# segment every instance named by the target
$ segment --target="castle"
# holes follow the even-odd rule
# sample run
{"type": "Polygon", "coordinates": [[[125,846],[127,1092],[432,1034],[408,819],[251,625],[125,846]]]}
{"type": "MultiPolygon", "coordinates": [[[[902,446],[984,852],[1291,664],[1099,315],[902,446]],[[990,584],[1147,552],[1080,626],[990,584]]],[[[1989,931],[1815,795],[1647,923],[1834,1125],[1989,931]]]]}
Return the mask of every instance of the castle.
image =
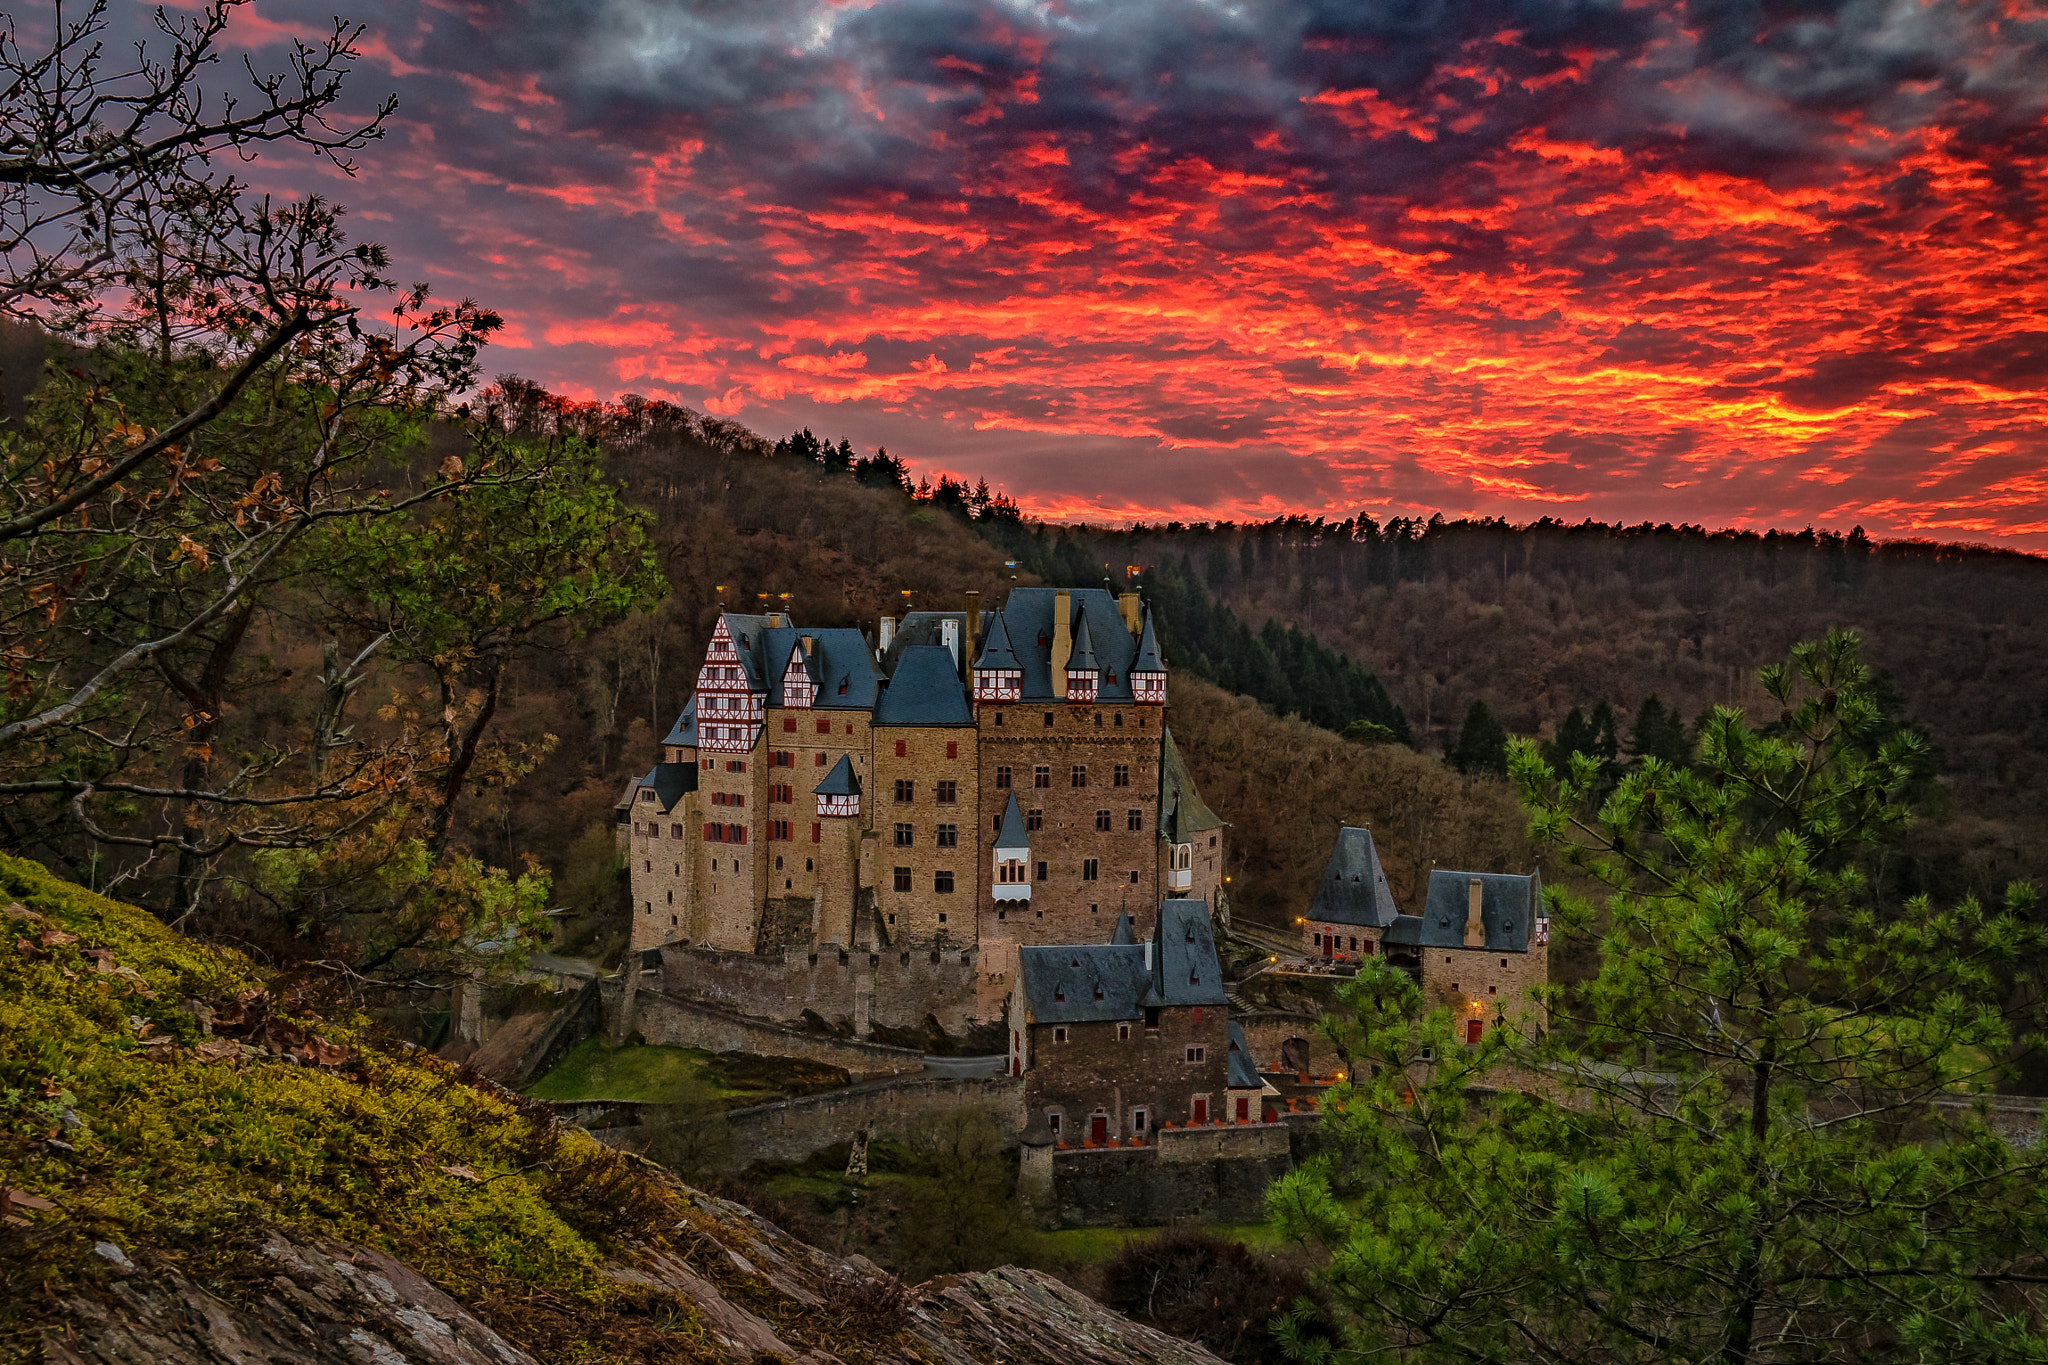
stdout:
{"type": "Polygon", "coordinates": [[[1165,722],[1169,678],[1150,613],[1137,593],[1019,587],[993,612],[969,592],[964,610],[881,618],[875,637],[851,628],[802,629],[784,613],[718,615],[693,692],[652,770],[628,783],[616,806],[620,844],[629,858],[634,949],[660,951],[665,989],[756,1013],[910,1027],[929,1015],[947,1028],[1000,1021],[1022,946],[1105,942],[1120,915],[1146,916],[1169,897],[1221,907],[1224,826],[1196,793],[1165,722]]]}

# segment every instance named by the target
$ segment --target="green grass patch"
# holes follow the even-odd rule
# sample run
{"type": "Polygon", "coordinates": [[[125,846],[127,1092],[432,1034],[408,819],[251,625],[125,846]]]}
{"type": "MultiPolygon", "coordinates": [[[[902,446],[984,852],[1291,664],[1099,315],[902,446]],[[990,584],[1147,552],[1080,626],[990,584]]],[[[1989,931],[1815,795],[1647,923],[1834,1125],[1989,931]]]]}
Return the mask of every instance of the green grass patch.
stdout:
{"type": "Polygon", "coordinates": [[[849,1081],[848,1073],[838,1068],[802,1060],[733,1053],[714,1054],[700,1049],[640,1043],[614,1048],[594,1037],[579,1044],[525,1093],[533,1099],[561,1103],[615,1101],[659,1104],[696,1096],[707,1086],[728,1109],[844,1087],[849,1081]]]}
{"type": "Polygon", "coordinates": [[[697,1084],[709,1085],[728,1101],[735,1095],[720,1084],[710,1065],[713,1054],[699,1049],[647,1044],[610,1048],[595,1036],[577,1045],[549,1072],[524,1092],[532,1098],[553,1102],[621,1101],[659,1103],[675,1098],[697,1084]]]}

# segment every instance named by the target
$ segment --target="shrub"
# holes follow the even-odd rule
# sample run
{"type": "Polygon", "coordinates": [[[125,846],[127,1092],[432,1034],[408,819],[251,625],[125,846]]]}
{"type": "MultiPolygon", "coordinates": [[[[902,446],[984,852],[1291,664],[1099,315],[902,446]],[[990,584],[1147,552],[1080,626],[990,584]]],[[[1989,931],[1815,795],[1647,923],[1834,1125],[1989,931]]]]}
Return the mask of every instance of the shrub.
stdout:
{"type": "Polygon", "coordinates": [[[1301,1271],[1254,1255],[1241,1243],[1194,1232],[1170,1230],[1150,1239],[1130,1242],[1104,1269],[1101,1300],[1109,1307],[1163,1331],[1196,1341],[1228,1360],[1257,1365],[1286,1358],[1271,1323],[1277,1317],[1303,1310],[1302,1331],[1306,1337],[1331,1338],[1326,1302],[1301,1271]]]}

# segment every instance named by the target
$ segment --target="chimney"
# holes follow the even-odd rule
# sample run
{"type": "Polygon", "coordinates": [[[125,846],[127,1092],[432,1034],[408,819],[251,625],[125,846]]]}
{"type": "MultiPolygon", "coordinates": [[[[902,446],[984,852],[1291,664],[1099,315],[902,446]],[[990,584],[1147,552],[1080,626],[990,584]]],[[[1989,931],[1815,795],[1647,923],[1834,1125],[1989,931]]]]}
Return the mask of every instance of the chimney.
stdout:
{"type": "Polygon", "coordinates": [[[1145,942],[1144,949],[1144,968],[1147,973],[1153,972],[1154,954],[1154,938],[1148,937],[1145,942]]]}
{"type": "Polygon", "coordinates": [[[886,653],[893,641],[896,623],[893,617],[882,615],[879,622],[878,647],[878,653],[886,653]]]}
{"type": "Polygon", "coordinates": [[[1127,628],[1134,638],[1141,637],[1143,627],[1141,596],[1135,591],[1126,591],[1119,595],[1118,601],[1120,610],[1127,628]]]}
{"type": "Polygon", "coordinates": [[[1474,948],[1485,948],[1486,942],[1482,913],[1483,882],[1481,878],[1474,876],[1468,880],[1468,911],[1464,929],[1464,946],[1474,948]]]}
{"type": "Polygon", "coordinates": [[[952,652],[957,669],[961,655],[959,625],[949,617],[941,620],[941,643],[952,652]]]}
{"type": "Polygon", "coordinates": [[[967,670],[971,670],[979,651],[980,591],[969,590],[964,593],[965,603],[966,631],[963,665],[963,679],[967,678],[967,670]]]}
{"type": "Polygon", "coordinates": [[[1051,685],[1055,696],[1064,699],[1067,694],[1066,667],[1072,653],[1072,632],[1071,628],[1072,600],[1070,591],[1062,589],[1056,592],[1053,616],[1053,634],[1050,663],[1051,685]]]}

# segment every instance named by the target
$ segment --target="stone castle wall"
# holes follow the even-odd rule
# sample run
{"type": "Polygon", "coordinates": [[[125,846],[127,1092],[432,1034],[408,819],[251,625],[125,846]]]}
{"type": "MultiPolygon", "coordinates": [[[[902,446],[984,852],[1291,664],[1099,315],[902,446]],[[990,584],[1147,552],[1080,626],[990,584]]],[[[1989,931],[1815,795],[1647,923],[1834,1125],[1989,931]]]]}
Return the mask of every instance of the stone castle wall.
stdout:
{"type": "Polygon", "coordinates": [[[830,1023],[850,1025],[858,1035],[875,1023],[888,1028],[919,1028],[929,1014],[948,1032],[958,1034],[989,1017],[978,1006],[978,950],[967,948],[946,950],[835,951],[828,945],[816,953],[800,947],[788,949],[779,957],[685,949],[672,944],[662,950],[662,991],[669,995],[767,1019],[791,1020],[809,1010],[830,1023]]]}
{"type": "Polygon", "coordinates": [[[921,1052],[779,1027],[766,1022],[740,1017],[721,1009],[642,988],[634,997],[632,1027],[650,1044],[697,1048],[716,1053],[735,1051],[808,1060],[843,1068],[857,1078],[891,1076],[923,1069],[921,1052]]]}
{"type": "Polygon", "coordinates": [[[1162,1131],[1154,1146],[1105,1149],[1025,1149],[1019,1184],[1036,1195],[1054,1223],[1069,1226],[1155,1226],[1187,1221],[1252,1222],[1264,1219],[1266,1188],[1293,1168],[1290,1123],[1162,1131]]]}

